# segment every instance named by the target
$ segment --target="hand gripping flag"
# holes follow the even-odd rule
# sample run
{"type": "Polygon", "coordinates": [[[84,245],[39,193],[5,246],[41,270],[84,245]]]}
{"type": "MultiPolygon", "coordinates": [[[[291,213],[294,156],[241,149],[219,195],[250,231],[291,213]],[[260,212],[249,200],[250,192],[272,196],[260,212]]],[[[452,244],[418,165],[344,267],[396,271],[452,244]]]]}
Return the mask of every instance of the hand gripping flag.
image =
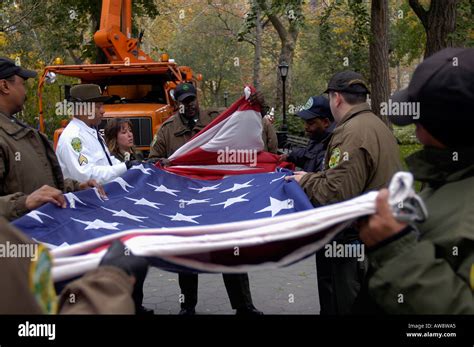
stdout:
{"type": "MultiPolygon", "coordinates": [[[[109,244],[116,239],[121,239],[134,254],[147,257],[153,265],[171,271],[216,272],[237,273],[271,267],[286,266],[311,255],[357,218],[374,213],[376,192],[372,192],[344,202],[314,209],[303,191],[296,182],[283,179],[290,173],[281,169],[274,171],[276,160],[270,167],[257,163],[257,169],[244,161],[229,164],[223,169],[219,167],[218,152],[205,144],[216,140],[226,129],[220,124],[236,124],[235,132],[241,134],[239,126],[248,126],[248,122],[237,119],[224,121],[225,112],[213,122],[214,126],[222,126],[210,138],[199,145],[188,146],[188,150],[177,154],[174,158],[186,176],[145,164],[134,166],[123,175],[104,186],[108,199],[103,200],[95,189],[65,194],[68,208],[62,209],[48,203],[12,223],[36,240],[48,245],[54,258],[53,275],[56,281],[68,280],[97,267],[109,244]],[[203,156],[203,162],[216,166],[217,173],[193,157],[203,156]],[[194,156],[188,156],[189,151],[194,151],[194,156]],[[207,180],[187,177],[198,176],[207,180]],[[212,175],[220,179],[209,180],[212,175]]],[[[406,217],[414,216],[421,220],[424,211],[412,189],[412,176],[407,173],[397,173],[390,184],[390,203],[395,210],[406,217]]],[[[236,114],[246,100],[242,99],[226,119],[236,114]]],[[[250,118],[257,128],[259,124],[252,119],[257,111],[239,113],[250,118]]],[[[257,143],[261,133],[255,132],[248,140],[257,143]]],[[[209,127],[188,143],[200,141],[209,127]]]]}

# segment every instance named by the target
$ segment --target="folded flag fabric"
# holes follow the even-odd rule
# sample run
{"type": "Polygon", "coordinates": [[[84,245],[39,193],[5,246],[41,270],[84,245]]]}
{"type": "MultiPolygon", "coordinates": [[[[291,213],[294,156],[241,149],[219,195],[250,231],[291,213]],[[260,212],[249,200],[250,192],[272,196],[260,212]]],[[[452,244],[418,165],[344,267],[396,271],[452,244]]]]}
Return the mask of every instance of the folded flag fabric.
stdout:
{"type": "Polygon", "coordinates": [[[273,172],[277,167],[294,168],[292,163],[280,163],[278,155],[263,151],[264,145],[262,138],[262,116],[260,112],[260,107],[257,103],[251,104],[248,100],[251,93],[255,91],[251,86],[244,89],[244,95],[189,141],[175,152],[170,158],[171,166],[164,168],[165,170],[182,175],[204,179],[217,179],[229,175],[236,175],[267,172],[273,172]]]}
{"type": "MultiPolygon", "coordinates": [[[[53,276],[56,281],[64,281],[81,275],[98,266],[112,240],[120,239],[134,254],[147,257],[153,265],[171,271],[214,272],[237,273],[270,267],[286,266],[313,254],[339,232],[359,217],[374,213],[376,192],[372,192],[348,201],[315,209],[297,182],[284,180],[290,171],[279,167],[278,156],[263,151],[261,114],[257,105],[251,105],[248,99],[252,88],[246,87],[245,95],[169,158],[172,165],[164,169],[146,164],[135,165],[123,175],[104,186],[108,199],[103,199],[95,189],[66,194],[67,208],[63,209],[48,203],[12,223],[37,241],[45,244],[50,248],[54,259],[53,276]]],[[[399,204],[407,200],[418,201],[412,189],[412,176],[407,173],[399,173],[392,178],[390,202],[395,210],[409,217],[422,218],[423,213],[411,208],[412,204],[399,204]]]]}
{"type": "Polygon", "coordinates": [[[168,228],[207,225],[276,216],[313,208],[311,203],[296,182],[288,182],[284,180],[285,172],[261,174],[232,176],[218,181],[205,181],[178,176],[148,165],[133,166],[128,172],[104,186],[108,200],[102,199],[95,189],[79,192],[65,194],[69,207],[64,209],[48,204],[15,221],[14,224],[27,232],[31,237],[54,247],[73,244],[131,229],[168,228]]]}
{"type": "MultiPolygon", "coordinates": [[[[104,186],[109,200],[102,199],[95,189],[67,194],[68,207],[64,209],[48,204],[15,221],[15,225],[36,240],[44,243],[51,248],[54,259],[53,275],[56,281],[66,280],[80,275],[98,266],[107,246],[115,239],[121,239],[134,254],[148,257],[153,265],[171,271],[218,272],[236,273],[271,267],[284,266],[298,261],[312,254],[330,240],[336,233],[361,216],[372,214],[375,210],[375,191],[342,203],[314,209],[297,182],[284,180],[286,172],[232,176],[218,181],[198,180],[171,174],[151,166],[139,165],[130,170],[123,176],[104,186]]],[[[393,179],[391,187],[391,201],[394,206],[415,194],[411,188],[412,176],[406,173],[398,173],[393,179]]]]}

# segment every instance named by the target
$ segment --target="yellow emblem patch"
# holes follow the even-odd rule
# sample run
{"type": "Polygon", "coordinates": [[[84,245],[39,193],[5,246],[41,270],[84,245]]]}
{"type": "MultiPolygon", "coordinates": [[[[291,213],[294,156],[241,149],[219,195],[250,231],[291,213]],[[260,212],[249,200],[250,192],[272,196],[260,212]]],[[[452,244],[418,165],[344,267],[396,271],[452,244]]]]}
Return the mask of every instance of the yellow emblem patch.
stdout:
{"type": "Polygon", "coordinates": [[[150,143],[150,148],[153,148],[157,141],[158,133],[158,131],[153,138],[151,145],[150,143]]]}
{"type": "Polygon", "coordinates": [[[331,169],[335,167],[339,164],[341,157],[341,153],[340,149],[336,147],[336,148],[333,149],[329,162],[329,168],[331,168],[331,169]]]}
{"type": "Polygon", "coordinates": [[[71,140],[71,145],[74,150],[75,151],[79,153],[82,151],[82,143],[80,139],[81,138],[76,137],[71,140]]]}
{"type": "Polygon", "coordinates": [[[45,313],[55,314],[57,310],[57,296],[55,290],[51,272],[52,266],[52,259],[50,253],[44,245],[38,244],[36,260],[31,260],[29,272],[29,282],[30,290],[36,298],[36,300],[45,313]]]}
{"type": "Polygon", "coordinates": [[[82,154],[80,154],[78,160],[80,166],[84,165],[88,163],[88,159],[82,154]]]}

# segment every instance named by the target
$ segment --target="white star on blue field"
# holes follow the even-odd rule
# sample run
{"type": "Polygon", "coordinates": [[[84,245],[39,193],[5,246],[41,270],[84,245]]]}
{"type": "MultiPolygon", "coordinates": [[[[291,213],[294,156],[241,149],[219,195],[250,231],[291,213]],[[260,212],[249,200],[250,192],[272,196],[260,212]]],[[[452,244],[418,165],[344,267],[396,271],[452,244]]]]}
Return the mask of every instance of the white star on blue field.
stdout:
{"type": "Polygon", "coordinates": [[[285,172],[281,172],[230,176],[220,180],[211,181],[191,179],[166,172],[147,164],[142,164],[129,171],[104,186],[108,199],[101,198],[96,189],[65,194],[68,205],[67,209],[60,209],[50,203],[18,220],[13,223],[34,238],[56,246],[80,242],[121,231],[149,228],[165,228],[206,225],[277,216],[313,208],[305,194],[296,182],[284,180],[285,172]]]}

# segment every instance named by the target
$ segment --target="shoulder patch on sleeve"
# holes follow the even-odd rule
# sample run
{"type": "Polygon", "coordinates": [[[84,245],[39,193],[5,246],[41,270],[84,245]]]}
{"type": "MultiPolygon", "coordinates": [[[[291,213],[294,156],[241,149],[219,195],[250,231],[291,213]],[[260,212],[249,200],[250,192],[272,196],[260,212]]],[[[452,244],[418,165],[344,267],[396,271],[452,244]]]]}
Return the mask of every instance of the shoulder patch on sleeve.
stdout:
{"type": "Polygon", "coordinates": [[[150,145],[150,148],[153,148],[157,141],[157,132],[154,136],[150,145]]]}
{"type": "Polygon", "coordinates": [[[82,166],[88,164],[88,160],[87,157],[86,157],[82,154],[80,154],[78,160],[80,166],[82,166]]]}
{"type": "Polygon", "coordinates": [[[57,312],[57,298],[55,290],[51,271],[52,267],[52,259],[46,247],[41,244],[36,244],[36,254],[30,263],[29,276],[29,282],[30,290],[45,313],[51,313],[53,314],[57,312]]]}
{"type": "Polygon", "coordinates": [[[339,164],[341,157],[341,152],[339,148],[337,147],[332,150],[331,155],[329,161],[329,168],[331,168],[331,169],[335,167],[339,164]]]}
{"type": "Polygon", "coordinates": [[[75,151],[79,153],[82,151],[82,142],[80,138],[78,137],[74,137],[71,141],[71,145],[74,150],[75,151]]]}

